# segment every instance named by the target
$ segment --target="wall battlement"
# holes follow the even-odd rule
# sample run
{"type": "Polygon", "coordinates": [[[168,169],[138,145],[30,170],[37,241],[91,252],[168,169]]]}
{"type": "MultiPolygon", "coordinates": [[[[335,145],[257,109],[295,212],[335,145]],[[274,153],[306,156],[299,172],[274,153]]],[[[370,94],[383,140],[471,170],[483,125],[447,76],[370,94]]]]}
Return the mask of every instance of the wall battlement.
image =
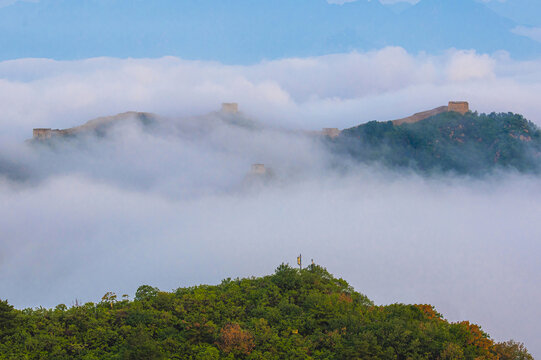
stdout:
{"type": "Polygon", "coordinates": [[[37,128],[39,129],[33,129],[32,133],[32,137],[36,140],[43,140],[52,138],[54,136],[59,136],[68,135],[72,133],[72,129],[67,129],[63,130],[57,129],[37,128]]]}
{"type": "Polygon", "coordinates": [[[51,137],[55,136],[68,134],[66,130],[53,129],[49,128],[37,128],[33,129],[33,139],[40,140],[53,138],[51,137]]]}
{"type": "Polygon", "coordinates": [[[448,105],[448,110],[449,112],[454,111],[452,112],[457,112],[463,115],[466,114],[469,110],[469,103],[465,101],[450,101],[448,105]]]}
{"type": "Polygon", "coordinates": [[[414,123],[439,114],[447,112],[455,112],[465,115],[469,110],[469,103],[465,101],[450,101],[447,106],[441,106],[427,111],[421,112],[405,118],[394,120],[392,121],[394,125],[401,125],[405,123],[414,123]]]}
{"type": "Polygon", "coordinates": [[[51,137],[52,135],[52,129],[50,128],[36,128],[34,129],[33,130],[33,138],[36,139],[47,139],[51,137]]]}

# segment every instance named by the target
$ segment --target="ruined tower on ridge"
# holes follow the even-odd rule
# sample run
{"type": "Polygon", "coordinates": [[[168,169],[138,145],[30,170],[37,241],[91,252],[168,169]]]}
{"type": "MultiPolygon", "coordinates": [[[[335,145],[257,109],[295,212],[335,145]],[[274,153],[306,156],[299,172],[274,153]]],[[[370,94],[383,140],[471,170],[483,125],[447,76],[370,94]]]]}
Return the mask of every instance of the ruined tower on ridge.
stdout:
{"type": "Polygon", "coordinates": [[[264,164],[253,164],[251,167],[251,174],[264,175],[267,173],[267,170],[264,164]]]}
{"type": "Polygon", "coordinates": [[[245,177],[243,181],[243,188],[257,188],[262,185],[268,184],[275,179],[275,175],[272,168],[266,167],[264,164],[258,163],[251,165],[251,170],[245,177]]]}
{"type": "Polygon", "coordinates": [[[33,131],[33,139],[36,140],[41,140],[50,139],[54,136],[64,135],[69,133],[69,130],[63,130],[47,128],[34,128],[33,131]]]}
{"type": "Polygon", "coordinates": [[[322,130],[322,134],[323,136],[327,136],[332,139],[333,139],[339,136],[341,132],[338,128],[323,128],[322,130]]]}
{"type": "Polygon", "coordinates": [[[469,103],[465,101],[450,101],[448,105],[448,110],[449,112],[454,111],[452,112],[457,112],[463,115],[466,114],[469,110],[469,103]]]}
{"type": "Polygon", "coordinates": [[[238,113],[238,103],[222,103],[222,105],[221,112],[226,113],[234,114],[238,113]]]}
{"type": "Polygon", "coordinates": [[[33,129],[33,138],[36,139],[48,139],[52,137],[52,129],[50,128],[37,128],[33,129]]]}

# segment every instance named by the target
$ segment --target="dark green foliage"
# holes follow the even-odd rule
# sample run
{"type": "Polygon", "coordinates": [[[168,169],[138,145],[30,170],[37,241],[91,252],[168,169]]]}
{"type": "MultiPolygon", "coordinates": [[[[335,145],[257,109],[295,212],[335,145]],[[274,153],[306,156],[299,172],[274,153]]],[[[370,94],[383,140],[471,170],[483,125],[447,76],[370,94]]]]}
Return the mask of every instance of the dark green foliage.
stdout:
{"type": "Polygon", "coordinates": [[[0,301],[0,341],[5,337],[13,334],[16,328],[16,313],[11,305],[9,305],[7,301],[0,301]]]}
{"type": "Polygon", "coordinates": [[[519,115],[511,113],[478,114],[470,112],[464,115],[454,112],[446,112],[415,123],[396,126],[391,122],[378,122],[374,121],[352,128],[344,130],[338,138],[329,142],[333,149],[339,153],[346,153],[359,162],[378,162],[392,168],[410,168],[423,173],[454,172],[459,174],[480,175],[498,169],[513,169],[523,172],[538,172],[541,168],[541,131],[531,122],[519,115]]]}
{"type": "Polygon", "coordinates": [[[142,301],[146,300],[150,300],[155,297],[156,297],[159,291],[159,289],[152,287],[148,285],[141,285],[137,290],[135,296],[135,300],[142,301]]]}
{"type": "Polygon", "coordinates": [[[499,353],[528,355],[526,350],[515,343],[495,344],[477,326],[466,323],[449,323],[429,305],[404,305],[376,306],[365,296],[355,291],[344,280],[335,278],[322,267],[312,265],[302,271],[281,264],[274,275],[260,278],[225,280],[219,285],[184,288],[168,293],[146,285],[139,287],[134,301],[123,300],[118,301],[114,293],[107,293],[99,304],[88,303],[82,306],[69,308],[61,304],[54,309],[15,310],[5,302],[0,302],[0,359],[498,359],[499,353]]]}

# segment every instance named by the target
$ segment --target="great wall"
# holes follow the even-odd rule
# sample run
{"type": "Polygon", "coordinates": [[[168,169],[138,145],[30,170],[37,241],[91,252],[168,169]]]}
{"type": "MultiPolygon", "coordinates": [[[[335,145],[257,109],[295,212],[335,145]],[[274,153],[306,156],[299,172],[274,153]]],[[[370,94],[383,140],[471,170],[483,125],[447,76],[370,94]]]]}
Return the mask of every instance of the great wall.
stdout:
{"type": "Polygon", "coordinates": [[[131,111],[112,116],[102,117],[91,120],[82,125],[66,129],[36,128],[33,129],[33,140],[45,140],[57,137],[69,136],[92,131],[97,131],[101,128],[111,125],[118,122],[133,119],[139,120],[143,122],[156,117],[156,115],[149,113],[131,111]]]}
{"type": "MultiPolygon", "coordinates": [[[[157,116],[151,113],[130,111],[112,116],[102,117],[91,120],[82,125],[70,128],[64,129],[40,128],[33,128],[33,140],[46,140],[59,137],[74,135],[87,132],[96,131],[102,128],[124,120],[133,119],[139,120],[143,122],[146,120],[158,118],[157,116]]],[[[221,112],[223,114],[230,114],[234,115],[239,113],[239,108],[237,103],[222,103],[221,112]]]]}
{"type": "MultiPolygon", "coordinates": [[[[40,141],[51,139],[55,137],[60,137],[74,135],[84,132],[95,131],[102,127],[110,125],[119,121],[130,119],[148,120],[157,117],[153,114],[140,112],[126,112],[114,116],[102,117],[89,121],[82,125],[66,129],[38,128],[33,128],[33,140],[40,141]]],[[[397,126],[414,123],[445,112],[456,112],[465,115],[469,110],[469,103],[465,101],[450,101],[447,106],[442,106],[426,111],[420,112],[408,117],[399,119],[392,121],[393,125],[397,126]]],[[[260,181],[256,179],[269,179],[273,177],[273,171],[262,164],[253,164],[250,171],[246,177],[245,182],[260,181]]],[[[341,134],[341,130],[337,128],[324,128],[320,131],[313,131],[305,132],[306,135],[327,137],[332,139],[336,138],[341,134]]],[[[226,115],[235,115],[239,113],[239,107],[237,103],[222,103],[220,113],[226,115]]]]}
{"type": "MultiPolygon", "coordinates": [[[[417,122],[442,113],[449,112],[455,112],[459,113],[463,115],[469,111],[469,103],[465,101],[450,101],[447,106],[442,106],[435,108],[431,110],[420,112],[408,117],[399,119],[392,121],[393,125],[398,126],[405,124],[409,124],[417,122]]],[[[310,132],[310,134],[313,134],[326,137],[333,139],[338,137],[342,131],[337,128],[324,128],[320,131],[310,132]]]]}
{"type": "Polygon", "coordinates": [[[399,125],[407,123],[414,123],[442,113],[449,112],[455,112],[459,113],[463,115],[469,111],[469,103],[465,101],[450,101],[447,106],[441,106],[428,111],[420,112],[408,117],[400,119],[394,120],[393,124],[398,126],[399,125]]]}
{"type": "MultiPolygon", "coordinates": [[[[116,122],[128,119],[138,119],[143,121],[148,119],[157,118],[154,114],[139,112],[126,112],[114,116],[102,117],[89,121],[82,125],[66,129],[38,128],[33,128],[33,140],[46,140],[55,137],[67,136],[89,131],[95,131],[102,127],[109,125],[116,122]]],[[[428,111],[420,112],[408,117],[392,121],[394,125],[411,124],[445,112],[456,112],[465,115],[469,110],[469,103],[465,101],[450,101],[447,106],[441,106],[428,111]]],[[[309,134],[317,135],[332,138],[337,138],[342,131],[337,128],[324,128],[320,131],[305,132],[309,134]]],[[[234,115],[239,113],[239,107],[237,103],[222,103],[221,114],[232,114],[234,115]]]]}

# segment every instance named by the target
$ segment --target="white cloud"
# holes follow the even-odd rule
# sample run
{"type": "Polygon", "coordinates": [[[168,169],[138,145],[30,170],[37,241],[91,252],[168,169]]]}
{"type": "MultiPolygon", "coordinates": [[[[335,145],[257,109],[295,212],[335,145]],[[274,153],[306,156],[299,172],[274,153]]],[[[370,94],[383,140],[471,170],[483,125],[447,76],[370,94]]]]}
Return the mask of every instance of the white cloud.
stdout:
{"type": "Polygon", "coordinates": [[[541,28],[537,27],[518,26],[512,30],[513,32],[514,33],[518,35],[525,36],[535,41],[540,42],[541,42],[541,28]]]}
{"type": "Polygon", "coordinates": [[[496,62],[493,58],[487,55],[479,55],[474,52],[476,51],[458,51],[450,55],[450,60],[447,68],[447,72],[449,80],[463,82],[471,80],[489,80],[495,77],[494,70],[495,70],[496,62]]]}

